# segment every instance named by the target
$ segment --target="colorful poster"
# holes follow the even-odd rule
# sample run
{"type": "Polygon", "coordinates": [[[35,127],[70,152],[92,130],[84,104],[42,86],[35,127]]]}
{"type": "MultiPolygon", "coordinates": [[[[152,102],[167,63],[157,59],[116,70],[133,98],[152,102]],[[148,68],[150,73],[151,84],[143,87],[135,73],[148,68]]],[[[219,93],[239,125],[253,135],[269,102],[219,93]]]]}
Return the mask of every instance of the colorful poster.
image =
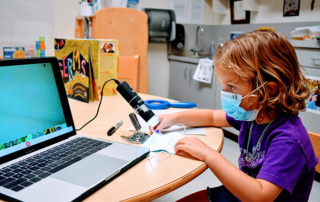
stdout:
{"type": "MultiPolygon", "coordinates": [[[[98,72],[98,79],[97,83],[98,87],[98,92],[100,96],[101,94],[102,88],[105,82],[110,79],[115,78],[113,79],[118,79],[118,74],[119,52],[119,44],[117,40],[100,40],[99,43],[100,44],[98,72]]],[[[114,81],[110,81],[105,85],[103,95],[116,95],[116,89],[117,85],[114,81]]]]}
{"type": "MultiPolygon", "coordinates": [[[[58,58],[62,77],[64,81],[67,95],[72,98],[85,102],[89,102],[89,98],[93,101],[93,97],[99,101],[99,97],[94,95],[94,88],[98,88],[98,94],[100,97],[102,87],[105,81],[111,78],[118,79],[118,66],[119,48],[117,40],[82,39],[58,39],[56,38],[54,42],[55,52],[55,56],[58,58]],[[91,69],[92,66],[93,72],[91,69]]],[[[112,81],[105,86],[103,95],[116,95],[116,83],[112,81]]]]}

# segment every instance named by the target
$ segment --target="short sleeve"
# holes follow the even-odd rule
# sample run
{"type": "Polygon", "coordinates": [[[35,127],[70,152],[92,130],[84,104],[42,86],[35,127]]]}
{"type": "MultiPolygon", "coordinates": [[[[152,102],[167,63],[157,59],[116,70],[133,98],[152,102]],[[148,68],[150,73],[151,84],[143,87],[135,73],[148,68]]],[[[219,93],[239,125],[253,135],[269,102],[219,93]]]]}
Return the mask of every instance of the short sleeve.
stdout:
{"type": "Polygon", "coordinates": [[[231,117],[226,114],[226,118],[229,124],[233,127],[238,130],[240,130],[241,126],[241,125],[243,121],[238,121],[231,117]]]}
{"type": "Polygon", "coordinates": [[[302,150],[299,145],[296,141],[290,140],[284,139],[286,140],[278,140],[275,142],[271,143],[265,156],[265,160],[257,176],[257,178],[263,179],[268,181],[279,186],[288,191],[292,194],[294,188],[300,177],[307,162],[302,150]]]}

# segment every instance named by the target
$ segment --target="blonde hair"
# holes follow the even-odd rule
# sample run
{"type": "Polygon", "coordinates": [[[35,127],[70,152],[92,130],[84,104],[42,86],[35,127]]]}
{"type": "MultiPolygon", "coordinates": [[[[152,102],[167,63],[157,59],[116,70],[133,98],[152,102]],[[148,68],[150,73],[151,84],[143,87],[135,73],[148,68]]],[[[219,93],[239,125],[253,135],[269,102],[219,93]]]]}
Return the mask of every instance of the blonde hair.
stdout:
{"type": "Polygon", "coordinates": [[[273,81],[277,83],[278,89],[275,95],[271,96],[266,85],[249,95],[259,100],[260,111],[266,112],[269,117],[281,115],[293,115],[305,110],[305,100],[310,95],[307,86],[307,81],[301,72],[299,63],[294,49],[285,36],[277,32],[265,31],[254,31],[242,35],[232,40],[225,43],[217,52],[214,58],[216,67],[222,68],[227,72],[232,72],[237,74],[245,83],[250,84],[252,90],[257,88],[265,82],[273,81]]]}

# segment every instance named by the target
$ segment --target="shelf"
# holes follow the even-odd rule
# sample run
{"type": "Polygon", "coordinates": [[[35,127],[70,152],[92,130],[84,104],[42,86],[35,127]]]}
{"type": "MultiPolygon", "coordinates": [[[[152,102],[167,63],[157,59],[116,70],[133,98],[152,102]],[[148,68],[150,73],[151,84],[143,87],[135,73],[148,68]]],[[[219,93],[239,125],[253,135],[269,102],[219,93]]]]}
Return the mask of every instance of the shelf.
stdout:
{"type": "Polygon", "coordinates": [[[314,48],[319,49],[320,47],[320,42],[312,40],[289,40],[289,41],[292,45],[293,47],[298,48],[314,48]]]}
{"type": "MultiPolygon", "coordinates": [[[[230,11],[230,6],[229,4],[230,0],[212,0],[212,13],[217,14],[228,14],[230,11]]],[[[258,11],[259,9],[259,1],[261,0],[243,0],[243,7],[242,5],[243,10],[250,11],[258,11]]]]}

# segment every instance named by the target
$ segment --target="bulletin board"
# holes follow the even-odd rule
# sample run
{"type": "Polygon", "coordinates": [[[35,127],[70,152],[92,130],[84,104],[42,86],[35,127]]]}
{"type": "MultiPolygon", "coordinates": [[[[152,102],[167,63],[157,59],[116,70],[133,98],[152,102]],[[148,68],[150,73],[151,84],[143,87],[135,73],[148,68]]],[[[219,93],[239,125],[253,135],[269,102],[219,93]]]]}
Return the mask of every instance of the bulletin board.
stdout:
{"type": "Polygon", "coordinates": [[[35,47],[35,41],[39,41],[39,36],[45,37],[46,56],[48,51],[52,52],[53,48],[53,30],[54,24],[55,4],[55,0],[12,0],[8,1],[0,1],[0,25],[1,29],[0,36],[0,57],[3,57],[3,47],[25,47],[28,51],[31,46],[35,47]]]}

